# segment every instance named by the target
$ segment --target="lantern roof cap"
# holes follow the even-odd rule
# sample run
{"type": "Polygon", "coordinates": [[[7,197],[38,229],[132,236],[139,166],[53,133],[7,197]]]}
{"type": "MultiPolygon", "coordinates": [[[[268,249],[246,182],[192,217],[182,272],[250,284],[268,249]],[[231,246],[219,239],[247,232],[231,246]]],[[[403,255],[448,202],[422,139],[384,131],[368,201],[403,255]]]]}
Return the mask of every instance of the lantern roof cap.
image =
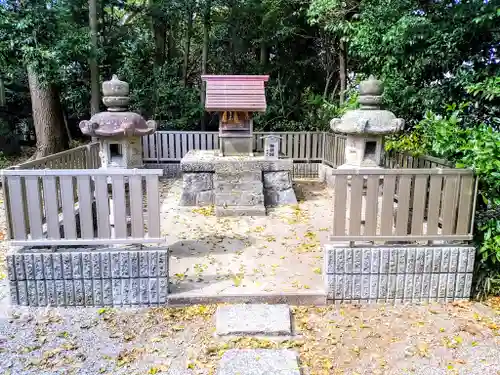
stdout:
{"type": "Polygon", "coordinates": [[[336,132],[350,134],[384,135],[396,132],[402,129],[404,125],[404,120],[398,118],[390,111],[381,109],[382,95],[384,90],[383,83],[371,74],[367,80],[360,82],[359,87],[359,98],[358,96],[359,109],[351,110],[347,111],[341,118],[335,118],[331,120],[330,125],[331,129],[336,132]]]}
{"type": "Polygon", "coordinates": [[[156,129],[156,122],[151,120],[147,121],[139,114],[127,110],[130,101],[129,92],[129,83],[120,80],[114,73],[111,80],[103,82],[102,86],[103,102],[107,108],[107,111],[97,113],[92,116],[90,120],[85,120],[80,122],[79,126],[83,134],[89,135],[95,137],[104,137],[121,138],[133,136],[145,136],[153,133],[156,129]]]}

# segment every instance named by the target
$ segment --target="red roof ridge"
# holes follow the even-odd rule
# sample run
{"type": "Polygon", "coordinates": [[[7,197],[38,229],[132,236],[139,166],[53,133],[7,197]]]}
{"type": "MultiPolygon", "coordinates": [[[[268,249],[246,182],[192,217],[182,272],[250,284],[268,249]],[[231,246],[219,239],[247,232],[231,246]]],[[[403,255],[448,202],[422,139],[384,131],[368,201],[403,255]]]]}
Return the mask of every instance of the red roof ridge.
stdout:
{"type": "Polygon", "coordinates": [[[201,78],[204,81],[211,81],[215,80],[220,81],[258,81],[267,82],[269,78],[269,75],[202,75],[201,78]]]}

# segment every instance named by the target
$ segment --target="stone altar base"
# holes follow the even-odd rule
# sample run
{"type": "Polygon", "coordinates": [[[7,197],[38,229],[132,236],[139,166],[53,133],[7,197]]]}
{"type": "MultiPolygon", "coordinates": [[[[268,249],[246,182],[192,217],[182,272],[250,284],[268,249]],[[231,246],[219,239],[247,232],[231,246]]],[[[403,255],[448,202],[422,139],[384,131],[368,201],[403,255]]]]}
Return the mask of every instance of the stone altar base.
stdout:
{"type": "Polygon", "coordinates": [[[181,161],[181,169],[183,176],[183,187],[180,204],[182,206],[202,206],[215,205],[216,216],[243,216],[266,215],[265,207],[293,204],[298,204],[292,184],[293,160],[289,159],[270,160],[262,156],[229,156],[221,157],[218,150],[191,150],[181,161]]]}
{"type": "Polygon", "coordinates": [[[155,306],[167,304],[168,288],[168,248],[146,248],[142,249],[126,248],[99,249],[93,248],[77,248],[60,250],[19,248],[12,248],[7,257],[8,276],[12,304],[26,306],[155,306]]]}

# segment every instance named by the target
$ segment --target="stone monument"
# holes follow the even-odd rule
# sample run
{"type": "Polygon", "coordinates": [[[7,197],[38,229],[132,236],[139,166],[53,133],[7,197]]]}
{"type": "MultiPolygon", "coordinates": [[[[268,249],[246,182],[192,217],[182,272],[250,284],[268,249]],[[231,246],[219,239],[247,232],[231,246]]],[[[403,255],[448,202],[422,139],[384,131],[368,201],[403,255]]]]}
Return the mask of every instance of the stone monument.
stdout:
{"type": "Polygon", "coordinates": [[[383,155],[384,139],[386,135],[394,133],[402,129],[404,125],[404,120],[396,117],[392,112],[380,108],[383,91],[383,83],[375,78],[374,76],[370,76],[368,80],[361,82],[359,86],[359,94],[358,103],[361,105],[359,109],[349,111],[341,118],[335,118],[331,120],[330,125],[331,129],[335,132],[347,134],[347,139],[345,145],[345,163],[339,166],[338,169],[371,168],[375,168],[380,167],[383,155]]]}
{"type": "Polygon", "coordinates": [[[129,100],[129,86],[127,82],[120,81],[116,75],[113,75],[112,80],[104,82],[102,86],[103,102],[108,108],[107,111],[98,113],[92,116],[90,120],[81,121],[79,125],[82,133],[97,138],[100,145],[100,149],[99,153],[101,161],[101,168],[139,168],[143,167],[141,137],[154,133],[156,129],[156,122],[151,120],[147,121],[137,113],[127,111],[129,100]]]}
{"type": "Polygon", "coordinates": [[[296,204],[297,200],[292,185],[293,159],[278,157],[277,149],[274,157],[254,153],[253,113],[266,111],[266,101],[264,83],[268,80],[268,76],[244,76],[234,75],[226,76],[201,76],[207,84],[205,108],[208,112],[217,113],[219,117],[219,150],[190,150],[181,161],[181,170],[183,174],[183,187],[180,206],[206,206],[215,204],[215,212],[217,216],[235,216],[266,215],[266,206],[275,206],[285,204],[296,204]]]}
{"type": "Polygon", "coordinates": [[[260,138],[264,139],[264,156],[268,159],[279,159],[279,143],[281,139],[282,138],[276,135],[267,135],[262,137],[260,138]]]}

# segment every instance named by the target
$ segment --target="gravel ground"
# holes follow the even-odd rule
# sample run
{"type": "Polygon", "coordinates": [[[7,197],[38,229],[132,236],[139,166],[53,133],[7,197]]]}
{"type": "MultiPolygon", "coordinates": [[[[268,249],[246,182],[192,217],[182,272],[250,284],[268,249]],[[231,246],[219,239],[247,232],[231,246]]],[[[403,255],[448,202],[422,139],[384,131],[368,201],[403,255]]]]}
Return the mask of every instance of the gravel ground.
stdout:
{"type": "Polygon", "coordinates": [[[46,309],[10,308],[0,318],[0,374],[22,375],[57,374],[121,374],[125,375],[154,374],[178,374],[173,370],[202,375],[213,374],[221,357],[226,350],[234,348],[286,348],[298,351],[303,375],[358,374],[468,374],[494,375],[500,373],[499,311],[483,304],[463,302],[449,305],[395,306],[373,305],[358,306],[294,307],[295,336],[282,340],[247,338],[215,338],[214,333],[214,318],[215,306],[193,306],[185,308],[125,309],[46,309]]]}
{"type": "MultiPolygon", "coordinates": [[[[59,308],[34,309],[9,306],[3,260],[6,246],[3,241],[0,246],[0,374],[7,375],[103,374],[114,375],[165,374],[176,375],[182,372],[204,375],[214,374],[219,359],[226,350],[233,348],[290,348],[299,352],[303,375],[368,374],[417,374],[428,375],[451,374],[500,375],[500,299],[491,299],[488,304],[462,302],[444,305],[401,305],[395,306],[373,305],[358,306],[348,305],[321,307],[294,307],[295,336],[283,341],[251,338],[221,339],[214,337],[214,313],[217,306],[194,306],[183,308],[89,309],[59,308]]],[[[312,207],[305,202],[288,212],[277,214],[275,220],[287,222],[303,239],[289,239],[286,256],[295,261],[303,253],[308,270],[317,265],[308,262],[320,255],[317,251],[321,225],[327,225],[332,221],[321,214],[329,212],[321,202],[323,193],[313,190],[309,194],[312,207]],[[309,228],[317,230],[315,236],[307,235],[309,228]]],[[[249,222],[241,230],[247,237],[262,236],[257,242],[273,250],[272,245],[286,236],[277,229],[266,227],[252,231],[263,224],[249,222]],[[266,236],[275,236],[277,241],[268,241],[266,236]]],[[[194,267],[178,278],[185,281],[202,275],[194,267]]],[[[240,285],[252,281],[251,273],[229,278],[240,285]]],[[[174,225],[171,235],[180,236],[179,229],[184,218],[174,225]]],[[[213,219],[202,210],[192,213],[206,218],[209,224],[213,219]]],[[[184,285],[200,288],[205,284],[200,280],[184,285]]],[[[2,209],[0,215],[0,228],[6,228],[2,209]]],[[[202,234],[192,227],[185,234],[202,234]]],[[[219,241],[225,241],[225,232],[220,230],[219,241]]],[[[270,267],[270,274],[263,279],[268,281],[274,267],[270,267]]],[[[280,259],[282,268],[288,263],[284,259],[280,259]]],[[[234,229],[238,223],[230,223],[234,229]]]]}

